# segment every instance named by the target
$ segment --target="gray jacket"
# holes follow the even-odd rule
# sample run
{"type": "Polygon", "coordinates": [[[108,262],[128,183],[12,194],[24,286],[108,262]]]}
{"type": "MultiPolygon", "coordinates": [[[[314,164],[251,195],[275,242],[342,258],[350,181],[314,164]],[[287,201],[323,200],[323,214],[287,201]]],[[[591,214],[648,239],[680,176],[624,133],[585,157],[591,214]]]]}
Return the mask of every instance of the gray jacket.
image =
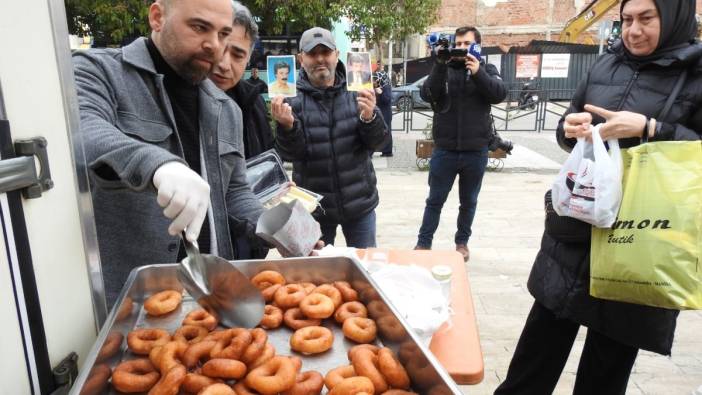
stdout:
{"type": "MultiPolygon", "coordinates": [[[[157,73],[143,38],[121,49],[103,49],[78,52],[74,55],[75,76],[80,109],[81,126],[80,131],[85,151],[91,186],[103,274],[109,306],[114,302],[130,271],[137,266],[159,263],[171,263],[177,260],[180,239],[169,235],[166,230],[171,221],[165,217],[156,201],[156,192],[151,180],[157,167],[169,161],[185,162],[170,102],[163,84],[163,76],[157,73]]],[[[199,122],[203,176],[211,186],[210,227],[217,253],[226,259],[233,259],[232,236],[239,236],[244,232],[251,235],[262,208],[246,183],[241,111],[232,100],[208,79],[199,85],[199,122]]]]}

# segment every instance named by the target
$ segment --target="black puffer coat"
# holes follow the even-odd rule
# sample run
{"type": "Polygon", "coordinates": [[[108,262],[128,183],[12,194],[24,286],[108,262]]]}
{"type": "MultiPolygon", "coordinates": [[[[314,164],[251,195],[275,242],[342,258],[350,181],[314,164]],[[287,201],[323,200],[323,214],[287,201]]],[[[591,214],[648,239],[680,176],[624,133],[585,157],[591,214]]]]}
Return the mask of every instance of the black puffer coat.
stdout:
{"type": "Polygon", "coordinates": [[[286,131],[279,127],[275,142],[276,149],[284,160],[293,162],[293,179],[297,185],[323,195],[321,203],[323,209],[315,212],[316,220],[326,223],[341,223],[357,219],[373,210],[379,202],[374,169],[370,157],[371,153],[384,142],[388,131],[382,116],[376,106],[374,120],[367,124],[360,121],[356,93],[347,91],[344,65],[338,61],[334,86],[324,89],[316,88],[309,82],[306,72],[302,68],[297,85],[297,96],[287,100],[292,107],[295,120],[292,130],[286,131]]]}
{"type": "Polygon", "coordinates": [[[253,85],[247,81],[242,80],[234,87],[226,92],[239,106],[242,112],[244,127],[244,136],[245,158],[250,158],[268,150],[273,148],[273,136],[267,107],[260,93],[259,87],[253,85]]]}
{"type": "Polygon", "coordinates": [[[474,75],[468,75],[463,62],[457,67],[441,64],[435,64],[429,76],[420,90],[420,97],[431,104],[435,111],[433,121],[432,134],[436,147],[454,151],[479,151],[486,150],[490,141],[493,131],[491,112],[491,104],[497,104],[503,101],[507,94],[507,90],[495,66],[481,61],[479,71],[474,75]]]}
{"type": "MultiPolygon", "coordinates": [[[[655,0],[661,19],[661,36],[658,50],[646,58],[633,57],[620,42],[609,52],[600,57],[591,69],[585,80],[580,83],[567,113],[582,112],[585,104],[593,104],[613,111],[620,110],[632,111],[656,118],[663,107],[681,72],[686,67],[689,71],[687,80],[667,117],[658,120],[663,126],[653,140],[700,140],[702,132],[702,44],[690,42],[696,31],[694,0],[655,0]]],[[[560,317],[567,318],[600,332],[624,344],[666,355],[670,355],[678,311],[596,299],[589,295],[589,244],[571,244],[559,242],[545,233],[528,282],[528,287],[535,299],[560,317]]],[[[575,139],[565,139],[562,118],[557,133],[559,144],[568,150],[575,145],[575,139]]],[[[639,139],[620,140],[620,145],[624,148],[639,144],[639,139]]],[[[594,124],[605,121],[595,117],[594,124]]]]}

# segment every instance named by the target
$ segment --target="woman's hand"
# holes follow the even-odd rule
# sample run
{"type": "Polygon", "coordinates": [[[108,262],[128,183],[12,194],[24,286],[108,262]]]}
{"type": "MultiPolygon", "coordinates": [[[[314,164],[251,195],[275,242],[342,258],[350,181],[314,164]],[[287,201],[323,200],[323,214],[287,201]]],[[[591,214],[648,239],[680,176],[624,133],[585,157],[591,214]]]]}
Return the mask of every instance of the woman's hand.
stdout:
{"type": "Polygon", "coordinates": [[[592,119],[592,115],[587,112],[583,112],[579,113],[572,113],[566,116],[564,123],[565,138],[584,138],[589,140],[591,136],[591,130],[590,130],[592,119]]]}
{"type": "Polygon", "coordinates": [[[585,105],[585,110],[589,112],[600,116],[604,118],[605,122],[600,129],[600,134],[603,140],[618,139],[635,137],[640,138],[643,133],[647,119],[644,115],[628,111],[611,111],[592,105],[585,105]]]}

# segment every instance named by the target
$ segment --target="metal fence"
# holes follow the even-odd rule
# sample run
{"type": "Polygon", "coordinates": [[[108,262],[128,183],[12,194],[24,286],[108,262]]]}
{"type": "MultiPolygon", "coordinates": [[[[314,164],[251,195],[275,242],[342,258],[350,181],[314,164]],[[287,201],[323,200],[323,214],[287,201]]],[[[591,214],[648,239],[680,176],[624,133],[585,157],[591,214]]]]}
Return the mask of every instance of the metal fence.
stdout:
{"type": "MultiPolygon", "coordinates": [[[[569,100],[575,89],[543,89],[531,91],[530,95],[539,97],[536,101],[520,103],[521,89],[511,89],[508,94],[507,100],[497,105],[493,105],[491,110],[495,129],[499,131],[539,132],[546,131],[552,131],[556,129],[559,119],[569,106],[569,100]]],[[[420,108],[409,106],[402,108],[393,108],[393,131],[406,133],[419,131],[429,132],[431,128],[431,123],[434,113],[430,108],[420,108]],[[401,114],[401,123],[397,119],[397,114],[401,114]]]]}

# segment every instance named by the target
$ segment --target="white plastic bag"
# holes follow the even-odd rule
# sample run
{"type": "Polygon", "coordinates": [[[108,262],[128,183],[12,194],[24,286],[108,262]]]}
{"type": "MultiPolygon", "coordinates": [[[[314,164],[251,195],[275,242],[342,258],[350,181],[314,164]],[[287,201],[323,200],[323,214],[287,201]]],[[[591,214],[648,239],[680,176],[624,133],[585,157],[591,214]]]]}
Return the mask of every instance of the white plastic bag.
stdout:
{"type": "Polygon", "coordinates": [[[609,154],[599,133],[600,124],[592,128],[592,144],[584,139],[579,139],[570,155],[564,164],[552,186],[552,197],[554,210],[560,215],[573,217],[601,228],[609,228],[614,222],[618,213],[622,197],[622,160],[617,139],[609,140],[609,154]]]}
{"type": "Polygon", "coordinates": [[[451,315],[450,302],[443,294],[441,284],[434,278],[429,270],[413,264],[409,265],[392,264],[389,260],[387,253],[380,251],[372,251],[366,254],[363,260],[359,260],[355,248],[343,248],[330,245],[316,251],[319,256],[346,256],[359,262],[365,269],[411,328],[427,347],[433,335],[443,323],[449,320],[451,315]]]}
{"type": "Polygon", "coordinates": [[[450,315],[449,302],[444,296],[439,283],[426,268],[415,265],[407,265],[387,264],[370,273],[372,278],[413,330],[420,338],[424,344],[428,346],[433,335],[444,322],[448,320],[450,315]]]}

